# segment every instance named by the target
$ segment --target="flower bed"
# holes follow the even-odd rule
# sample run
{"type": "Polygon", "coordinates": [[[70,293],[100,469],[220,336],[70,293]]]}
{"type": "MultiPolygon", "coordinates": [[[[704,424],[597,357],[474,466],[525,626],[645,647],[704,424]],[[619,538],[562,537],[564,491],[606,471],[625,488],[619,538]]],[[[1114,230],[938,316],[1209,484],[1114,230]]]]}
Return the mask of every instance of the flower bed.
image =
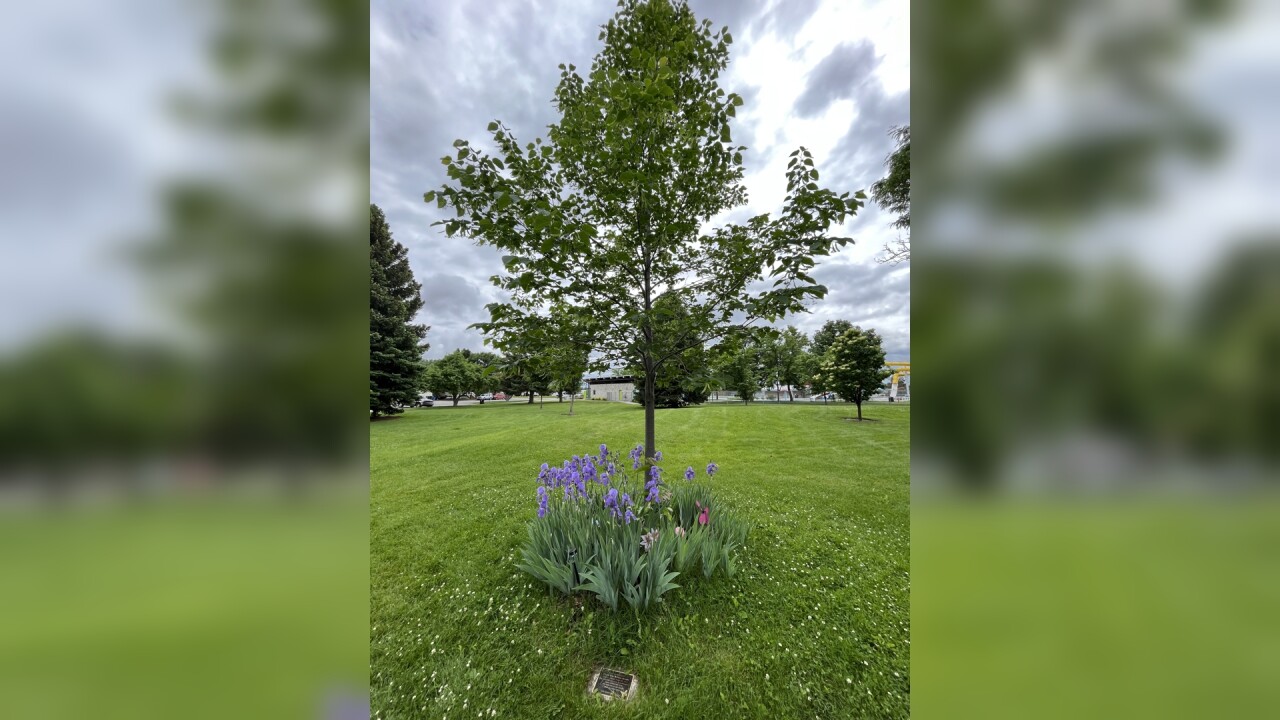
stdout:
{"type": "MultiPolygon", "coordinates": [[[[602,444],[596,454],[572,457],[557,468],[543,463],[537,479],[538,516],[529,524],[529,538],[518,566],[555,592],[567,595],[581,591],[593,594],[614,612],[622,601],[638,611],[659,603],[664,594],[681,586],[671,581],[700,567],[703,575],[710,579],[719,569],[731,577],[735,571],[733,551],[744,543],[749,526],[719,502],[709,487],[694,481],[697,474],[690,466],[683,472],[683,481],[665,483],[660,465],[645,465],[642,445],[631,450],[628,462],[602,444]]],[[[718,471],[715,462],[705,468],[708,479],[718,471]]],[[[659,451],[654,461],[663,459],[659,451]]]]}

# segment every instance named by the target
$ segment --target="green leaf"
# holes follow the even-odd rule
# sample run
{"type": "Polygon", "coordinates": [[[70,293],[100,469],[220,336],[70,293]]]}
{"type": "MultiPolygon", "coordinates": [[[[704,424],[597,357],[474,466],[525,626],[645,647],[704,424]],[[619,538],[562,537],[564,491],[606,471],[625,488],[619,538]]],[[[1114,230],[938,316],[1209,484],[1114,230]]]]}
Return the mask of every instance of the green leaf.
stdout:
{"type": "Polygon", "coordinates": [[[438,208],[441,209],[445,208],[447,203],[446,199],[444,195],[439,195],[436,199],[438,208]]]}
{"type": "Polygon", "coordinates": [[[489,132],[493,132],[498,130],[500,124],[496,121],[493,121],[488,124],[487,128],[489,132]]]}
{"type": "Polygon", "coordinates": [[[435,198],[436,194],[434,191],[428,191],[424,193],[424,202],[429,203],[433,202],[435,198]]]}

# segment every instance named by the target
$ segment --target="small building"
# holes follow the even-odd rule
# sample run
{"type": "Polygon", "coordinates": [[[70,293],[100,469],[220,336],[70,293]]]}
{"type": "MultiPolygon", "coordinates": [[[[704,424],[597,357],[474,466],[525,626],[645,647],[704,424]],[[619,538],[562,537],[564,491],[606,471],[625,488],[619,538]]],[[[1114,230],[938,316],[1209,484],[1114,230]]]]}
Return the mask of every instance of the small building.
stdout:
{"type": "Polygon", "coordinates": [[[634,376],[624,375],[585,379],[588,386],[587,399],[600,399],[611,401],[632,402],[635,391],[634,376]]]}

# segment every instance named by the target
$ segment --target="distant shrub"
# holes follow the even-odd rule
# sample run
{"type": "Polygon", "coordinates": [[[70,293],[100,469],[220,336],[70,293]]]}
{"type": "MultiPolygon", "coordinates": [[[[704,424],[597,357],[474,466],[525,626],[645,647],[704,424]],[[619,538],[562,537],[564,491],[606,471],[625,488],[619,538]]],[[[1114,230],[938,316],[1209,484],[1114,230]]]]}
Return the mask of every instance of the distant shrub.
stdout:
{"type": "MultiPolygon", "coordinates": [[[[572,457],[557,468],[543,463],[538,476],[536,517],[530,522],[519,568],[564,596],[581,591],[591,593],[614,612],[623,601],[637,612],[655,605],[666,593],[681,586],[672,581],[701,567],[703,576],[710,579],[719,569],[731,577],[736,571],[732,553],[745,542],[749,526],[716,498],[708,486],[694,482],[696,474],[690,466],[680,482],[665,483],[662,468],[655,464],[644,469],[642,445],[632,450],[627,461],[602,444],[596,454],[572,457]]],[[[711,478],[719,468],[711,462],[704,471],[711,478]]]]}

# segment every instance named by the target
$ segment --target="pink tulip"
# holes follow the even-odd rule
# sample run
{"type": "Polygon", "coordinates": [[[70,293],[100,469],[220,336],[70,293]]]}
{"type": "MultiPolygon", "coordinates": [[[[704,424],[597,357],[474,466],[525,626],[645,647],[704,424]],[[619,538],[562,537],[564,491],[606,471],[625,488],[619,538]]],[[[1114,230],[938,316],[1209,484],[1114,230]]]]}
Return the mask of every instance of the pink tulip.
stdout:
{"type": "Polygon", "coordinates": [[[702,511],[698,518],[699,525],[707,525],[709,521],[708,515],[709,511],[709,507],[705,508],[702,508],[702,511]]]}

